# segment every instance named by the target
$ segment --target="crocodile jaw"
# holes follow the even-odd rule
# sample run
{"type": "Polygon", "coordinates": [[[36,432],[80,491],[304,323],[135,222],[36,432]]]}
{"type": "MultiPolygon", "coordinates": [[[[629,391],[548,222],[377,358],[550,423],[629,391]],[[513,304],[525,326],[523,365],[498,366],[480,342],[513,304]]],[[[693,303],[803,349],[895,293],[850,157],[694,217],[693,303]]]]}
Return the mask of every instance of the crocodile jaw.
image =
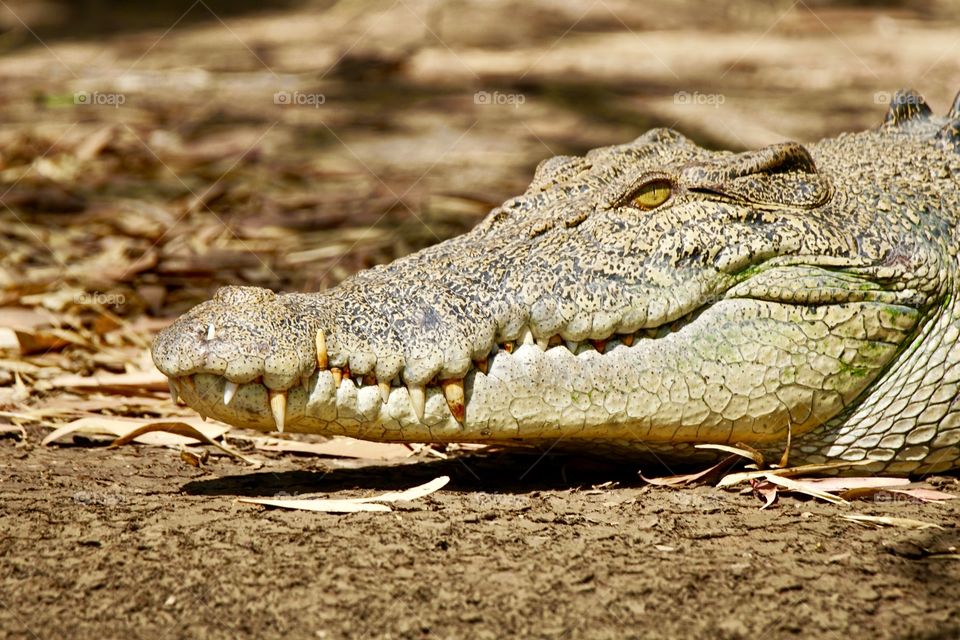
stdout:
{"type": "Polygon", "coordinates": [[[332,433],[385,441],[530,442],[569,439],[596,442],[672,443],[702,442],[763,444],[783,440],[789,426],[794,435],[801,435],[838,413],[873,381],[914,327],[919,313],[907,307],[874,302],[828,305],[811,309],[746,299],[728,299],[713,305],[672,333],[631,343],[611,342],[603,353],[589,349],[575,355],[563,344],[544,350],[536,344],[519,345],[511,354],[502,350],[490,359],[487,372],[471,371],[463,381],[465,413],[458,417],[442,387],[426,387],[422,418],[407,386],[390,387],[385,401],[379,385],[358,385],[348,376],[335,381],[336,373],[321,369],[304,380],[304,384],[286,389],[283,422],[277,426],[271,391],[258,381],[234,387],[222,376],[201,373],[178,381],[180,396],[201,413],[232,424],[266,430],[279,426],[290,431],[332,433]],[[229,404],[224,402],[225,388],[230,392],[229,404]]]}

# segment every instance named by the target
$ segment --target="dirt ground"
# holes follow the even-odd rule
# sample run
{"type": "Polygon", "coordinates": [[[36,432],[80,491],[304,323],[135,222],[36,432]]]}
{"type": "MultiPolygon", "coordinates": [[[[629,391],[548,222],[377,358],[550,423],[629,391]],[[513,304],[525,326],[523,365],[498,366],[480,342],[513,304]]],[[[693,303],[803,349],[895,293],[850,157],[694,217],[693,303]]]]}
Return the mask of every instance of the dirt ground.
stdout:
{"type": "MultiPolygon", "coordinates": [[[[260,468],[205,447],[107,446],[103,437],[75,436],[46,447],[40,442],[60,425],[86,421],[188,420],[192,413],[172,404],[146,353],[152,334],[223,284],[250,284],[282,290],[313,290],[470,228],[493,206],[522,190],[543,158],[626,141],[654,126],[673,126],[706,146],[738,149],[877,125],[894,89],[912,85],[942,114],[960,85],[960,6],[955,2],[662,2],[354,1],[284,2],[267,11],[247,2],[162,2],[147,11],[122,2],[8,2],[0,5],[0,544],[0,638],[503,638],[960,638],[960,499],[932,505],[882,494],[842,506],[784,495],[770,509],[754,494],[702,486],[664,489],[641,481],[638,466],[567,457],[450,449],[382,460],[266,450],[243,431],[228,432],[232,444],[265,463],[260,468]],[[412,487],[444,475],[452,482],[426,498],[394,504],[390,513],[327,514],[262,508],[236,501],[242,497],[359,497],[412,487]],[[937,527],[868,527],[842,517],[851,513],[919,520],[937,527]]],[[[960,496],[957,474],[923,479],[933,488],[960,496]]],[[[288,435],[284,442],[311,445],[318,439],[288,435]]]]}

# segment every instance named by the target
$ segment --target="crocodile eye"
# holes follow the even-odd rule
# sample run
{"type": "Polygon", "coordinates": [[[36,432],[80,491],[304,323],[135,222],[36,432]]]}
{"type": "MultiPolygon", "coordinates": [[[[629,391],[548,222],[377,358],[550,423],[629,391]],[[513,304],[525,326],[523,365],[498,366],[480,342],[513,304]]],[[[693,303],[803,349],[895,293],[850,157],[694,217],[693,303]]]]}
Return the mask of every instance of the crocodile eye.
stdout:
{"type": "Polygon", "coordinates": [[[668,200],[672,193],[672,185],[669,180],[661,179],[656,179],[641,185],[630,197],[628,201],[629,205],[644,211],[651,210],[659,206],[668,200]]]}

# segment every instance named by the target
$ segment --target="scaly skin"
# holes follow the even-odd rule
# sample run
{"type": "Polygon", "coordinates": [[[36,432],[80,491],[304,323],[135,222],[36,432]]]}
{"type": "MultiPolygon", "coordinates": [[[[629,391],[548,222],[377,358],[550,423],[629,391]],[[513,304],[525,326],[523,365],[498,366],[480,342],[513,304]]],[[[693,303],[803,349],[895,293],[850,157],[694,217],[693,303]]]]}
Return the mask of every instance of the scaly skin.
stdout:
{"type": "Polygon", "coordinates": [[[603,453],[613,450],[692,458],[694,443],[745,443],[765,451],[782,451],[790,431],[792,462],[871,460],[868,470],[907,475],[960,467],[960,312],[957,307],[960,194],[960,94],[946,118],[934,118],[917,93],[899,92],[880,129],[841,136],[805,147],[792,142],[740,154],[704,150],[671,130],[654,130],[629,144],[593,150],[584,157],[556,157],[542,163],[526,193],[497,207],[474,231],[356,276],[325,293],[277,295],[261,288],[226,287],[161,333],[152,347],[155,363],[171,380],[171,389],[199,412],[238,426],[346,435],[382,441],[511,443],[603,453]]]}

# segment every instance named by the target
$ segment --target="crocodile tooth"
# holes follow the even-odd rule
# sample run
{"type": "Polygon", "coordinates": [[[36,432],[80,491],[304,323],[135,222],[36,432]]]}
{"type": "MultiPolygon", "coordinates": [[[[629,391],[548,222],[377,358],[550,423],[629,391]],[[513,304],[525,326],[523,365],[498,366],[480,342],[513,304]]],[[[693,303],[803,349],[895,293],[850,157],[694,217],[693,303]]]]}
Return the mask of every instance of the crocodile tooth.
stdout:
{"type": "Polygon", "coordinates": [[[171,398],[174,404],[179,404],[179,389],[176,381],[172,378],[168,378],[168,385],[171,398]]]}
{"type": "Polygon", "coordinates": [[[579,346],[577,342],[570,340],[565,340],[564,342],[567,349],[572,353],[576,353],[579,346]]]}
{"type": "Polygon", "coordinates": [[[335,388],[340,386],[343,377],[343,373],[341,369],[336,367],[331,367],[330,371],[333,377],[334,383],[335,388]]]}
{"type": "Polygon", "coordinates": [[[531,330],[528,326],[525,326],[522,331],[520,336],[517,341],[519,343],[523,345],[534,344],[535,340],[531,330]]]}
{"type": "Polygon", "coordinates": [[[631,334],[627,335],[624,335],[620,337],[621,342],[628,347],[633,345],[634,341],[634,336],[631,334]]]}
{"type": "Polygon", "coordinates": [[[474,366],[480,371],[485,374],[487,374],[489,366],[488,359],[484,358],[485,359],[474,361],[474,366]]]}
{"type": "Polygon", "coordinates": [[[411,404],[415,414],[421,422],[423,422],[425,411],[425,389],[421,386],[408,386],[408,388],[411,404]]]}
{"type": "Polygon", "coordinates": [[[209,323],[207,329],[206,336],[206,340],[208,341],[213,340],[215,333],[215,329],[213,323],[209,323]]]}
{"type": "Polygon", "coordinates": [[[287,395],[286,391],[280,391],[268,390],[269,394],[270,404],[277,431],[283,433],[286,419],[287,395]]]}
{"type": "Polygon", "coordinates": [[[441,381],[441,386],[449,408],[452,415],[462,425],[465,419],[465,396],[463,383],[463,379],[449,379],[441,381]]]}
{"type": "Polygon", "coordinates": [[[237,383],[227,380],[224,385],[223,394],[223,402],[225,406],[230,404],[236,393],[239,385],[237,383]]]}
{"type": "Polygon", "coordinates": [[[549,339],[540,337],[535,340],[537,345],[541,351],[546,351],[549,346],[549,339]]]}
{"type": "Polygon", "coordinates": [[[379,382],[378,386],[380,390],[381,397],[384,404],[388,403],[389,399],[389,395],[391,390],[391,386],[389,382],[379,382]]]}
{"type": "Polygon", "coordinates": [[[325,370],[328,366],[328,356],[325,335],[323,330],[318,330],[315,338],[317,365],[320,370],[325,370]]]}

